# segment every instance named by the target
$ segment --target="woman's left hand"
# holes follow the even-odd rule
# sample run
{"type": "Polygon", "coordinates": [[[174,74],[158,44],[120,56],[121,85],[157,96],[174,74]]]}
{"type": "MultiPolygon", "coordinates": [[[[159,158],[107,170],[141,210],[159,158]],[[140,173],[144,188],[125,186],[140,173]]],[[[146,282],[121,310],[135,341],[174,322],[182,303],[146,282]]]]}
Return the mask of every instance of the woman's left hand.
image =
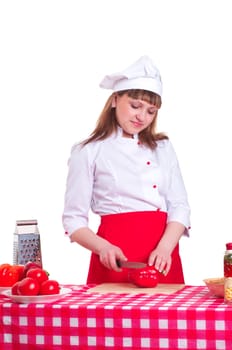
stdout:
{"type": "Polygon", "coordinates": [[[172,259],[170,254],[164,250],[161,250],[163,249],[157,247],[156,249],[152,251],[149,257],[148,261],[148,265],[151,266],[155,266],[155,267],[158,271],[164,275],[167,275],[171,267],[172,259]]]}
{"type": "Polygon", "coordinates": [[[150,254],[148,261],[148,265],[154,265],[156,269],[165,275],[167,275],[171,267],[172,262],[172,258],[171,255],[173,250],[176,246],[180,238],[184,232],[185,228],[183,225],[178,222],[169,222],[166,227],[163,235],[160,241],[156,247],[150,254]]]}

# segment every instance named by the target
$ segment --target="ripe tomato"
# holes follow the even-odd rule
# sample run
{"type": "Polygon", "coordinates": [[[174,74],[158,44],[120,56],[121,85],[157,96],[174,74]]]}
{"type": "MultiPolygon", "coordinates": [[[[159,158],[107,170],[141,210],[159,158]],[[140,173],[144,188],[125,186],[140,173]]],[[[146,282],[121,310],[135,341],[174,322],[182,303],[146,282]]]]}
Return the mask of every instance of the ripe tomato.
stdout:
{"type": "Polygon", "coordinates": [[[21,280],[23,278],[24,274],[24,265],[12,265],[12,268],[17,271],[18,271],[18,280],[21,280]]]}
{"type": "Polygon", "coordinates": [[[7,264],[1,264],[0,267],[0,286],[8,286],[4,284],[6,284],[6,276],[10,267],[11,267],[11,265],[6,263],[7,264]]]}
{"type": "Polygon", "coordinates": [[[19,295],[18,290],[18,286],[20,282],[21,281],[16,282],[11,288],[11,294],[14,295],[19,295]]]}
{"type": "Polygon", "coordinates": [[[48,280],[48,273],[44,270],[41,268],[32,268],[27,271],[26,277],[30,277],[36,279],[39,283],[40,284],[45,281],[48,280]]]}
{"type": "Polygon", "coordinates": [[[2,264],[1,266],[0,264],[0,286],[9,287],[10,287],[16,282],[19,280],[19,272],[18,268],[15,267],[15,265],[6,264],[2,264]]]}
{"type": "Polygon", "coordinates": [[[34,295],[38,295],[40,288],[39,282],[36,280],[30,277],[26,277],[20,281],[19,282],[17,290],[19,295],[26,295],[30,296],[34,295]]]}
{"type": "Polygon", "coordinates": [[[27,272],[31,269],[34,268],[41,268],[43,267],[39,264],[35,262],[28,261],[24,266],[23,277],[26,277],[27,272]]]}
{"type": "Polygon", "coordinates": [[[134,269],[130,271],[129,276],[130,281],[136,285],[140,287],[156,287],[159,281],[160,272],[157,270],[156,270],[154,266],[147,266],[144,268],[134,269]]]}
{"type": "Polygon", "coordinates": [[[49,279],[45,281],[40,285],[40,294],[42,295],[59,294],[60,290],[60,288],[59,283],[55,280],[49,280],[49,279]]]}
{"type": "Polygon", "coordinates": [[[0,273],[1,275],[3,271],[7,268],[11,267],[11,264],[5,263],[3,264],[1,264],[0,267],[0,273]]]}

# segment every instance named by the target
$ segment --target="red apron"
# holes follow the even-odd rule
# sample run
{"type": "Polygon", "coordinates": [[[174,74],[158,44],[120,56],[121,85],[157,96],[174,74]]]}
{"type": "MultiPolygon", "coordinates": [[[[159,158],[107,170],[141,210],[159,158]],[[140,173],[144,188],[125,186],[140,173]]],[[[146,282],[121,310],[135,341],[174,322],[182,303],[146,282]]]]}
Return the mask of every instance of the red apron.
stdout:
{"type": "MultiPolygon", "coordinates": [[[[166,226],[167,214],[160,211],[147,211],[143,212],[134,212],[106,215],[101,217],[101,222],[97,234],[117,246],[121,248],[123,252],[129,261],[137,261],[147,263],[151,251],[156,247],[162,236],[166,226]]],[[[88,274],[87,283],[92,284],[98,284],[108,282],[128,282],[128,273],[126,269],[121,272],[117,272],[108,269],[101,264],[98,255],[92,253],[91,257],[89,270],[88,274]]],[[[184,283],[184,279],[181,260],[179,254],[179,245],[177,245],[172,254],[172,263],[171,268],[167,276],[162,276],[160,282],[161,283],[184,283]]]]}

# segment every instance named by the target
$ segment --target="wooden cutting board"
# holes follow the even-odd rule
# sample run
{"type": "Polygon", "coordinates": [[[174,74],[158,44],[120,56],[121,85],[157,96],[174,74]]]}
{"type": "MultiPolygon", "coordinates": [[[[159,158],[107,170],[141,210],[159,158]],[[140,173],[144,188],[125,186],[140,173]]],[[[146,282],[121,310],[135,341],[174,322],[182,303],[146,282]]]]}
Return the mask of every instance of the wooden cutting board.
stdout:
{"type": "Polygon", "coordinates": [[[133,284],[127,283],[103,283],[91,288],[86,291],[89,293],[100,293],[104,294],[111,293],[124,293],[137,294],[141,293],[150,294],[171,294],[184,288],[186,286],[183,284],[158,284],[156,287],[152,288],[143,288],[137,287],[133,284]]]}

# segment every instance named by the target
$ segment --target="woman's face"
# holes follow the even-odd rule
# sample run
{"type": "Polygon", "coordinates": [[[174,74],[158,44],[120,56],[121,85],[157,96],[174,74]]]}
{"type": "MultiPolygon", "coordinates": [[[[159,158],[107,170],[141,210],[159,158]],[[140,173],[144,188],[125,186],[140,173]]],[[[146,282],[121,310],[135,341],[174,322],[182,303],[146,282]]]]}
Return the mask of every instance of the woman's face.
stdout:
{"type": "Polygon", "coordinates": [[[156,116],[158,110],[156,106],[145,101],[138,99],[134,99],[130,97],[126,94],[120,96],[116,94],[113,102],[112,107],[115,107],[116,117],[117,121],[119,125],[123,130],[123,136],[128,137],[133,137],[133,135],[139,133],[150,125],[156,116]]]}

